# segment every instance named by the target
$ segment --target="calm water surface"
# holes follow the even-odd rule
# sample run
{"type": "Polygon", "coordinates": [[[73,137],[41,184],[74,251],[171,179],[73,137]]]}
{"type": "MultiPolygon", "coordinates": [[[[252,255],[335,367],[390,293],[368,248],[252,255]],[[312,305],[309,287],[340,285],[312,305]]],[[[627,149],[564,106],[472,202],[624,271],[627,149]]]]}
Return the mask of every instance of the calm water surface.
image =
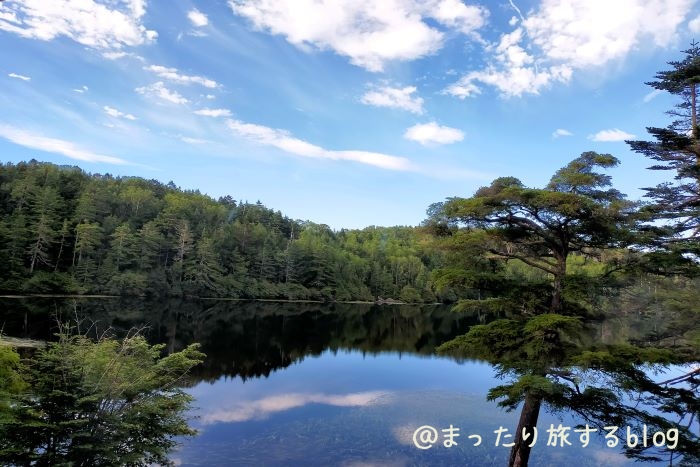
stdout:
{"type": "MultiPolygon", "coordinates": [[[[519,413],[508,413],[485,398],[489,389],[504,382],[495,378],[493,367],[480,361],[457,361],[432,355],[434,347],[484,320],[480,317],[456,315],[444,307],[429,307],[172,301],[158,304],[112,300],[88,301],[2,301],[0,319],[6,334],[25,337],[47,338],[56,316],[77,316],[96,331],[110,326],[118,332],[145,324],[151,340],[166,343],[172,352],[191,342],[201,342],[208,361],[196,370],[187,390],[195,397],[192,423],[200,435],[185,441],[172,457],[178,465],[333,466],[444,466],[448,465],[507,466],[509,434],[514,433],[519,413]],[[431,449],[419,450],[413,443],[414,430],[426,424],[438,429],[459,428],[454,447],[445,447],[443,433],[431,449]],[[506,428],[497,447],[495,429],[506,428]]],[[[569,445],[547,446],[550,425],[574,428],[583,422],[567,413],[554,414],[543,411],[530,461],[537,466],[558,466],[574,462],[578,467],[639,465],[625,457],[619,447],[608,448],[602,436],[592,436],[589,446],[582,448],[578,433],[569,432],[569,445]]],[[[643,332],[654,323],[642,322],[610,322],[599,324],[592,334],[607,341],[624,339],[643,332]]]]}

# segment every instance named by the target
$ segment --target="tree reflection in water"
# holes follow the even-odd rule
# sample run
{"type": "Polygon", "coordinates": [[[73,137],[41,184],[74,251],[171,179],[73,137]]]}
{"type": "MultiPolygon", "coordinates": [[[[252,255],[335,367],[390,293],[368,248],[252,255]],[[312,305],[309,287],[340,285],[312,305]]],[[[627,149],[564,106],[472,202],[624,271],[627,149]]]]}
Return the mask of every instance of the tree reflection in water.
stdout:
{"type": "Polygon", "coordinates": [[[698,382],[694,372],[672,380],[657,382],[652,378],[653,373],[674,364],[682,365],[693,357],[666,349],[649,347],[637,347],[627,344],[606,344],[592,341],[578,318],[550,314],[544,314],[525,320],[506,319],[472,327],[468,333],[439,346],[438,351],[444,354],[483,359],[493,364],[499,376],[509,380],[508,384],[499,385],[489,391],[488,398],[510,411],[523,404],[508,466],[527,467],[530,454],[530,443],[533,438],[542,404],[555,411],[572,411],[585,421],[586,426],[578,429],[595,428],[597,433],[609,433],[616,426],[617,443],[625,450],[626,456],[639,460],[656,461],[667,459],[670,465],[698,465],[700,461],[700,442],[697,417],[700,413],[698,382]],[[653,435],[658,432],[665,434],[657,436],[658,446],[653,443],[653,435]]]}
{"type": "MultiPolygon", "coordinates": [[[[618,426],[619,445],[627,456],[641,461],[664,459],[672,465],[700,465],[698,415],[700,411],[697,373],[686,378],[659,382],[654,369],[698,360],[690,351],[628,344],[632,340],[644,343],[653,332],[657,334],[660,320],[614,321],[585,325],[575,318],[546,313],[523,322],[508,315],[489,323],[479,314],[452,313],[447,307],[418,307],[329,304],[289,304],[253,302],[191,301],[178,300],[156,304],[135,301],[101,300],[66,302],[13,301],[0,303],[8,311],[2,318],[6,333],[47,339],[54,314],[76,316],[94,321],[96,332],[109,328],[117,331],[148,324],[147,334],[151,342],[163,343],[169,353],[185,348],[190,342],[200,342],[208,359],[194,370],[192,384],[198,381],[213,382],[224,376],[244,379],[265,377],[307,357],[319,355],[326,351],[357,350],[371,354],[390,351],[415,355],[433,355],[438,345],[441,353],[458,359],[467,357],[488,361],[506,381],[490,390],[488,397],[507,410],[521,409],[517,433],[531,433],[535,427],[540,428],[538,446],[547,441],[546,429],[537,425],[541,409],[574,413],[582,423],[598,429],[597,436],[603,437],[605,426],[618,426]],[[674,435],[672,429],[678,429],[678,443],[673,451],[653,445],[652,434],[658,432],[674,435]],[[647,445],[626,446],[627,426],[635,435],[642,435],[645,424],[648,435],[647,445]]],[[[529,456],[527,441],[520,436],[512,450],[509,465],[527,466],[529,456]]],[[[572,431],[568,439],[577,441],[579,434],[572,431]]]]}

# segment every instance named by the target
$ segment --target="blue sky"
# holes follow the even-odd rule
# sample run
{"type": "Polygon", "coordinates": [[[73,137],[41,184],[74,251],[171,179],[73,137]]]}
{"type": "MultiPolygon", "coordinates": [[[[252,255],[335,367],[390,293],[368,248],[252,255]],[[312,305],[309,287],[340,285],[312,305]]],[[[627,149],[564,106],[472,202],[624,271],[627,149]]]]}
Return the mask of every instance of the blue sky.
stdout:
{"type": "Polygon", "coordinates": [[[76,165],[90,172],[139,176],[202,191],[214,197],[226,195],[253,202],[258,201],[291,217],[325,223],[334,228],[359,228],[371,225],[416,225],[424,219],[427,205],[450,196],[468,196],[497,176],[517,176],[528,186],[543,186],[557,169],[586,150],[616,155],[623,163],[611,173],[616,187],[637,200],[641,187],[657,184],[666,175],[646,171],[649,161],[629,151],[623,139],[646,138],[646,126],[666,126],[673,96],[655,93],[646,84],[700,33],[700,8],[695,0],[566,0],[471,2],[456,0],[197,0],[6,0],[0,4],[0,160],[14,162],[31,159],[76,165]]]}

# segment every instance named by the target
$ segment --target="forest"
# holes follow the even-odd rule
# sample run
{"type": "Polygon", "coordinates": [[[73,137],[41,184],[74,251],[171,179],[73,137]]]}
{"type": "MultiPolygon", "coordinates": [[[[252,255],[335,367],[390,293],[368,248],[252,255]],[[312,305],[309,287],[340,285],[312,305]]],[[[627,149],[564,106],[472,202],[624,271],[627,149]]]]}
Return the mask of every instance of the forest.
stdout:
{"type": "MultiPolygon", "coordinates": [[[[647,128],[651,140],[627,141],[631,150],[654,161],[650,168],[671,174],[666,182],[647,188],[644,201],[631,201],[615,187],[607,170],[621,163],[614,155],[586,151],[555,171],[545,187],[529,187],[514,176],[501,176],[469,197],[452,197],[429,206],[424,224],[414,227],[370,227],[360,230],[334,231],[327,226],[289,218],[259,203],[240,202],[229,196],[217,199],[144,178],[90,174],[78,168],[34,161],[3,164],[0,169],[0,292],[7,295],[56,294],[339,301],[450,302],[461,316],[476,316],[480,324],[435,348],[438,353],[487,361],[509,382],[491,389],[487,397],[510,411],[523,404],[508,465],[526,467],[531,452],[526,435],[534,432],[542,405],[576,411],[585,421],[624,424],[630,422],[669,429],[669,420],[625,404],[625,395],[610,388],[638,390],[659,410],[688,423],[681,427],[679,448],[689,466],[700,460],[696,431],[698,368],[664,383],[653,382],[643,367],[697,362],[700,347],[699,278],[700,192],[700,127],[697,115],[697,87],[700,82],[700,48],[694,42],[682,61],[672,62],[648,85],[679,98],[668,128],[647,128]],[[580,344],[586,322],[631,314],[656,318],[654,331],[641,342],[580,344]]],[[[0,395],[22,393],[28,383],[41,395],[20,403],[0,401],[0,416],[12,420],[5,432],[47,422],[42,417],[25,419],[20,407],[43,400],[54,408],[53,396],[70,392],[70,387],[53,387],[54,382],[74,378],[70,384],[89,395],[68,401],[58,415],[59,425],[46,425],[61,435],[34,440],[29,450],[0,443],[0,453],[24,462],[45,454],[81,459],[81,451],[51,452],[72,440],[70,430],[77,413],[102,413],[103,401],[121,401],[123,391],[153,391],[163,398],[151,410],[157,417],[171,390],[172,373],[184,374],[204,358],[194,346],[159,360],[163,347],[152,347],[137,336],[120,344],[111,338],[96,343],[68,333],[39,353],[31,372],[22,371],[18,353],[0,347],[0,395]],[[132,368],[155,368],[153,387],[133,388],[132,368]],[[102,387],[103,375],[126,354],[131,359],[127,371],[102,387]],[[72,360],[87,368],[75,373],[72,360]],[[103,391],[96,396],[89,393],[96,386],[103,391]],[[73,406],[88,401],[87,410],[73,406]]],[[[191,434],[178,415],[190,401],[178,391],[179,405],[163,427],[164,435],[134,454],[135,459],[162,459],[171,447],[169,436],[191,434]]],[[[128,406],[116,419],[147,426],[140,418],[144,410],[128,406]]],[[[87,446],[101,436],[96,424],[86,423],[87,446]]],[[[646,451],[629,450],[628,457],[648,458],[646,451]]],[[[98,454],[110,465],[110,451],[98,454]]]]}
{"type": "Polygon", "coordinates": [[[429,246],[430,234],[423,229],[404,227],[370,227],[360,230],[332,231],[328,226],[291,219],[258,203],[237,201],[228,196],[215,200],[197,191],[184,191],[173,185],[140,178],[89,174],[78,168],[31,161],[17,164],[5,163],[0,168],[0,290],[6,293],[44,293],[221,297],[340,301],[356,300],[373,301],[379,297],[398,299],[407,302],[433,302],[439,299],[455,299],[449,290],[433,291],[429,272],[440,266],[443,255],[429,246]]]}
{"type": "Polygon", "coordinates": [[[428,206],[426,220],[418,227],[378,227],[334,231],[325,225],[291,218],[258,202],[239,201],[230,196],[214,199],[196,190],[182,190],[172,182],[87,173],[79,168],[35,161],[0,164],[0,294],[56,294],[381,302],[387,299],[411,303],[456,303],[456,311],[513,312],[526,316],[547,312],[600,317],[623,308],[627,313],[644,312],[656,306],[672,306],[687,315],[688,302],[695,296],[700,208],[699,180],[700,132],[697,121],[696,80],[700,48],[694,42],[682,61],[668,63],[672,69],[659,72],[649,86],[678,97],[677,105],[667,113],[674,119],[667,128],[647,128],[651,140],[627,141],[631,150],[654,161],[650,168],[672,174],[668,181],[646,189],[645,200],[631,201],[617,189],[605,171],[620,164],[616,156],[587,151],[553,173],[550,183],[541,188],[525,186],[516,176],[499,177],[467,198],[455,197],[428,206]]]}

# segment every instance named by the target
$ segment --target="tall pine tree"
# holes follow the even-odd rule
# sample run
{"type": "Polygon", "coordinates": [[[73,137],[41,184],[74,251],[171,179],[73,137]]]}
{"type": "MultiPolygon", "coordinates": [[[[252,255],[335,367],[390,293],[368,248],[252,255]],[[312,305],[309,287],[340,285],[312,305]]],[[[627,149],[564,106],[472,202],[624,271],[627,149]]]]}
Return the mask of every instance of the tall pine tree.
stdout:
{"type": "Polygon", "coordinates": [[[668,62],[672,69],[656,73],[655,81],[646,83],[657,90],[666,91],[679,98],[678,104],[667,113],[675,119],[667,128],[648,127],[647,131],[654,139],[650,141],[627,141],[631,149],[657,162],[649,169],[675,172],[674,182],[665,182],[653,187],[644,188],[652,202],[646,209],[651,220],[664,220],[663,228],[651,223],[648,230],[654,233],[653,240],[657,245],[691,247],[696,243],[688,240],[700,236],[700,128],[698,124],[698,92],[700,92],[700,45],[694,41],[684,53],[684,60],[668,62]]]}

